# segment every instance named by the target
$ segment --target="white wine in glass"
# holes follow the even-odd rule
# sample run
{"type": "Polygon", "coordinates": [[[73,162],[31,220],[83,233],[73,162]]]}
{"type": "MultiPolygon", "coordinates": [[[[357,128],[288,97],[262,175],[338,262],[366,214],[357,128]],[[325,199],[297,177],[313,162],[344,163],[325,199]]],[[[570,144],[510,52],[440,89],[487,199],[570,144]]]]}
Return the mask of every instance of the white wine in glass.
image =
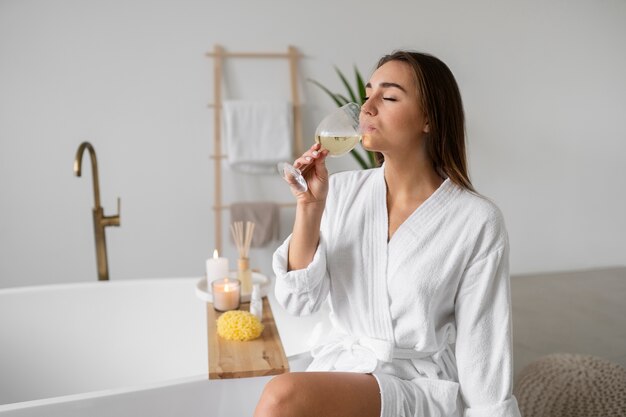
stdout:
{"type": "Polygon", "coordinates": [[[320,144],[322,148],[328,150],[330,156],[336,157],[345,155],[349,152],[358,144],[361,139],[361,135],[354,135],[352,136],[316,136],[315,141],[320,144]]]}
{"type": "MultiPolygon", "coordinates": [[[[326,149],[331,157],[337,157],[345,155],[353,149],[360,141],[362,136],[359,125],[360,106],[355,103],[349,103],[333,111],[321,121],[316,130],[315,137],[315,141],[321,145],[321,150],[326,149]]],[[[313,166],[314,160],[309,165],[303,166],[302,171],[285,162],[278,163],[278,170],[282,177],[291,185],[301,192],[307,192],[308,186],[302,174],[313,166]]]]}

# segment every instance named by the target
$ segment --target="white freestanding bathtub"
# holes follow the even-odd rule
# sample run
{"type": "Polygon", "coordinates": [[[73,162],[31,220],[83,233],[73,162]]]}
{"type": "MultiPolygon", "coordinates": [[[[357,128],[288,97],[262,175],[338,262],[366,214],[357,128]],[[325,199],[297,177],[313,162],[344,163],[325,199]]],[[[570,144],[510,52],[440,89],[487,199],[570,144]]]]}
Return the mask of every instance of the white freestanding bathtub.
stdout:
{"type": "MultiPolygon", "coordinates": [[[[187,416],[218,417],[251,415],[264,385],[271,377],[248,378],[229,380],[208,380],[206,321],[206,304],[195,296],[195,285],[199,278],[173,278],[65,284],[0,290],[0,416],[126,416],[149,415],[153,417],[182,415],[187,416]]],[[[300,370],[306,367],[307,357],[300,354],[307,349],[302,343],[319,316],[303,319],[285,318],[279,307],[272,303],[275,317],[292,370],[300,370]]]]}

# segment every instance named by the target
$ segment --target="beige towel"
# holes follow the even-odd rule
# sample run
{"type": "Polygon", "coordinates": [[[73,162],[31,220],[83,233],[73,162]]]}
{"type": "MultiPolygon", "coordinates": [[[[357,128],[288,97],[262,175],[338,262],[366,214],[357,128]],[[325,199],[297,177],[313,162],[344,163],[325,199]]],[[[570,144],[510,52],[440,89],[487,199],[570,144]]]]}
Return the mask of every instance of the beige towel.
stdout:
{"type": "MultiPolygon", "coordinates": [[[[242,202],[230,204],[231,223],[238,221],[250,221],[255,223],[255,228],[251,243],[251,247],[261,247],[266,245],[270,242],[278,239],[278,225],[279,207],[276,203],[270,202],[242,202]]],[[[231,242],[234,242],[231,235],[231,242]]]]}

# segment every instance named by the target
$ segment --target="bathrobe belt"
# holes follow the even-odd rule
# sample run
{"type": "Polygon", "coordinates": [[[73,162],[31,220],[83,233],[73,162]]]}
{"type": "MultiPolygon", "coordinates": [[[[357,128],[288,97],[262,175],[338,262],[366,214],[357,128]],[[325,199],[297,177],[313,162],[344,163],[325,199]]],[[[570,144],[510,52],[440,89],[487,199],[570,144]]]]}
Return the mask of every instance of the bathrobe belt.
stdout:
{"type": "Polygon", "coordinates": [[[450,346],[450,336],[437,351],[419,351],[415,349],[401,348],[396,347],[393,342],[369,337],[360,337],[344,334],[340,334],[333,337],[325,343],[312,349],[313,362],[307,370],[316,371],[331,370],[370,373],[376,369],[379,361],[389,363],[396,359],[410,360],[419,372],[430,378],[438,379],[441,370],[447,380],[453,378],[457,375],[448,375],[451,371],[456,374],[453,352],[450,346]]]}

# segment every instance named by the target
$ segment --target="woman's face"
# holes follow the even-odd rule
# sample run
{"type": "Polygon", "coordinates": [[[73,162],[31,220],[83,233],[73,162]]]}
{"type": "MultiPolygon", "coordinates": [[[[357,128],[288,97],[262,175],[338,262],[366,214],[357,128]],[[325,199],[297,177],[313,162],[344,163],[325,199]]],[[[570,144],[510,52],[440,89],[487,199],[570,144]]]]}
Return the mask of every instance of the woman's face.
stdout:
{"type": "Polygon", "coordinates": [[[367,99],[362,108],[360,120],[363,133],[362,144],[367,150],[382,152],[385,156],[396,154],[401,155],[406,152],[410,152],[423,145],[422,136],[428,132],[429,127],[425,116],[420,104],[413,71],[409,64],[399,61],[389,61],[381,66],[374,72],[366,86],[366,93],[367,99]]]}

